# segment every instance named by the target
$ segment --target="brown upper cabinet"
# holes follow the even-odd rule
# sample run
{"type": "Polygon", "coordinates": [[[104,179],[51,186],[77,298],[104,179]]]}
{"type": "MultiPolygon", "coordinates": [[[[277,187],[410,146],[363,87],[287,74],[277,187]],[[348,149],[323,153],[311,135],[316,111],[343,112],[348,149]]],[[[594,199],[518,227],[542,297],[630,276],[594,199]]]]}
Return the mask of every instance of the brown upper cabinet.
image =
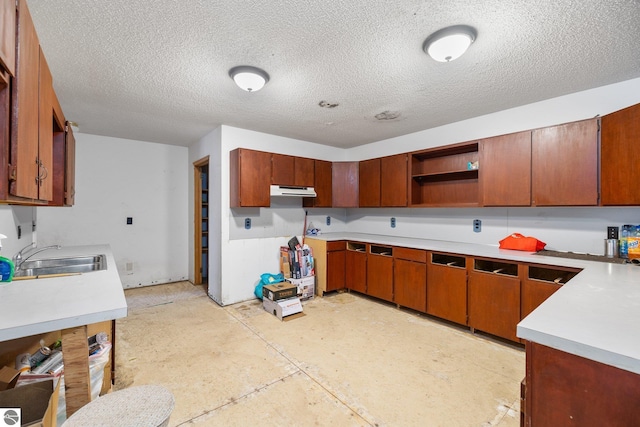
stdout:
{"type": "Polygon", "coordinates": [[[310,187],[314,187],[315,173],[315,163],[313,159],[298,157],[294,157],[294,186],[310,187]]]}
{"type": "Polygon", "coordinates": [[[359,188],[358,187],[359,207],[380,207],[380,188],[381,178],[380,161],[379,157],[374,159],[360,161],[358,166],[359,174],[358,182],[359,188]]]}
{"type": "Polygon", "coordinates": [[[272,157],[271,153],[239,148],[230,152],[230,207],[266,207],[270,206],[271,162],[272,157]]]}
{"type": "Polygon", "coordinates": [[[407,189],[408,185],[407,178],[408,174],[407,165],[408,154],[404,153],[396,155],[379,158],[371,159],[359,162],[359,207],[398,207],[407,206],[408,201],[407,194],[407,189]]]}
{"type": "Polygon", "coordinates": [[[529,206],[531,202],[531,131],[521,132],[484,139],[479,142],[479,176],[481,205],[486,206],[529,206]]]}
{"type": "Polygon", "coordinates": [[[332,165],[332,207],[359,207],[359,199],[358,195],[359,189],[358,183],[359,177],[359,166],[358,162],[334,162],[332,165]]]}
{"type": "Polygon", "coordinates": [[[50,72],[40,48],[38,38],[25,0],[20,0],[18,8],[18,35],[16,75],[12,87],[12,116],[9,179],[9,194],[35,203],[51,200],[53,188],[52,181],[53,169],[52,165],[53,125],[53,86],[50,72]]]}
{"type": "Polygon", "coordinates": [[[411,153],[411,193],[410,205],[426,207],[466,207],[479,205],[478,190],[478,166],[479,155],[477,142],[468,142],[411,153]]]}
{"type": "Polygon", "coordinates": [[[16,21],[16,4],[15,0],[0,0],[0,69],[4,69],[10,75],[14,77],[15,73],[16,21]]]}
{"type": "Polygon", "coordinates": [[[380,205],[383,207],[406,207],[408,203],[408,154],[405,153],[396,155],[384,157],[380,159],[381,181],[380,190],[381,194],[380,199],[380,205]]]}
{"type": "Polygon", "coordinates": [[[314,160],[312,159],[297,157],[286,155],[273,153],[271,156],[272,166],[271,184],[276,185],[285,185],[310,187],[314,185],[314,160]]]}
{"type": "Polygon", "coordinates": [[[317,195],[315,198],[303,198],[303,207],[332,207],[332,162],[320,160],[314,160],[314,188],[317,195]]]}
{"type": "MultiPolygon", "coordinates": [[[[39,44],[38,37],[25,0],[20,0],[9,7],[2,3],[0,20],[3,24],[12,20],[6,15],[12,13],[15,25],[14,52],[13,61],[15,68],[8,87],[0,90],[0,126],[2,133],[2,140],[7,148],[0,156],[0,198],[5,202],[16,204],[49,205],[53,206],[73,204],[73,197],[65,196],[65,190],[75,178],[75,161],[70,161],[68,156],[75,156],[75,149],[67,153],[66,131],[66,121],[53,88],[53,79],[44,54],[39,44]]],[[[0,47],[4,52],[6,39],[3,34],[0,47]]],[[[0,66],[0,72],[7,77],[8,73],[0,66]]]]}
{"type": "Polygon", "coordinates": [[[533,130],[532,135],[532,205],[539,206],[593,206],[598,204],[598,144],[599,122],[597,118],[533,130]]]}
{"type": "MultiPolygon", "coordinates": [[[[67,121],[64,125],[64,132],[54,132],[53,154],[54,170],[55,172],[53,182],[54,189],[53,193],[54,197],[52,202],[48,204],[51,206],[73,206],[75,199],[75,139],[71,125],[67,121]]],[[[57,115],[55,122],[57,123],[57,115]]]]}
{"type": "Polygon", "coordinates": [[[601,117],[602,126],[601,135],[601,205],[640,205],[640,193],[636,185],[640,180],[640,167],[638,167],[638,143],[640,143],[640,104],[638,104],[601,117]]]}
{"type": "Polygon", "coordinates": [[[294,156],[272,153],[271,156],[271,179],[270,183],[274,185],[293,185],[294,179],[294,156]]]}

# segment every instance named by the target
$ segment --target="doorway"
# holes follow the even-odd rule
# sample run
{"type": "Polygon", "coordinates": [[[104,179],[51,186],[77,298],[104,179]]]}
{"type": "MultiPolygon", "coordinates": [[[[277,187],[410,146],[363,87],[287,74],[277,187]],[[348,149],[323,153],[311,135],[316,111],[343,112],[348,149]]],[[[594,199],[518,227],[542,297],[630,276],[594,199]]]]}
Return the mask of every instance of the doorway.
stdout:
{"type": "Polygon", "coordinates": [[[194,265],[194,285],[203,285],[208,294],[209,242],[209,155],[195,162],[194,163],[194,265]]]}

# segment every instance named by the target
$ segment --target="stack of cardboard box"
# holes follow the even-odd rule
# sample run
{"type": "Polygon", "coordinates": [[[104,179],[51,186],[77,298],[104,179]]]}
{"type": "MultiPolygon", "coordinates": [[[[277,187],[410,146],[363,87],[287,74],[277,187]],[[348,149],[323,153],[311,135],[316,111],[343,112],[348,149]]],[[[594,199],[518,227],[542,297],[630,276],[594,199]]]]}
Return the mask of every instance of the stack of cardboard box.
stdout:
{"type": "Polygon", "coordinates": [[[267,311],[273,314],[281,320],[289,320],[304,315],[300,299],[297,295],[298,291],[297,285],[286,282],[282,282],[263,286],[263,308],[267,311]]]}
{"type": "Polygon", "coordinates": [[[315,269],[312,249],[305,245],[303,246],[297,245],[292,249],[291,247],[283,246],[280,249],[280,269],[286,280],[298,287],[298,296],[301,300],[305,300],[313,298],[315,291],[315,269]]]}

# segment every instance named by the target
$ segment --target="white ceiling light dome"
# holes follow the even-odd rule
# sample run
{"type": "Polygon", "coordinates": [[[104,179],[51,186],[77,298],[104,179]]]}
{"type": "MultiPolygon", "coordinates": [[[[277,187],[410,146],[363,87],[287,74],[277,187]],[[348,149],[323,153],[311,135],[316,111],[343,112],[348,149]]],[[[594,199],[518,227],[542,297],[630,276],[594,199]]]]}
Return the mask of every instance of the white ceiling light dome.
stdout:
{"type": "Polygon", "coordinates": [[[264,70],[251,66],[237,66],[230,69],[229,75],[240,88],[246,91],[253,92],[257,91],[263,88],[265,84],[269,81],[269,75],[264,70]]]}
{"type": "Polygon", "coordinates": [[[464,54],[469,47],[475,40],[477,36],[476,30],[472,27],[464,25],[458,25],[454,26],[448,27],[439,30],[430,35],[425,41],[423,45],[423,50],[436,61],[443,62],[449,62],[458,58],[464,54]]]}

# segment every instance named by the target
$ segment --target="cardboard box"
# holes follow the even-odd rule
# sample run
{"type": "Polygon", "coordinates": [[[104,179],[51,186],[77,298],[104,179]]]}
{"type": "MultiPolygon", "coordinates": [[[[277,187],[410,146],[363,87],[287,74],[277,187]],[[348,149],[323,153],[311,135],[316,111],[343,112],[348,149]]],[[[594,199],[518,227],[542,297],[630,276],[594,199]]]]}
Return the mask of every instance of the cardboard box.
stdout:
{"type": "Polygon", "coordinates": [[[297,295],[297,286],[287,282],[279,282],[281,283],[272,284],[263,286],[263,299],[268,299],[274,301],[298,296],[297,295]]]}
{"type": "Polygon", "coordinates": [[[284,321],[299,317],[304,316],[303,309],[299,298],[296,297],[287,299],[275,301],[265,298],[263,300],[263,307],[267,312],[271,313],[280,319],[284,321]]]}
{"type": "Polygon", "coordinates": [[[291,265],[289,249],[287,246],[280,246],[280,271],[286,279],[291,277],[291,272],[290,265],[291,265]]]}
{"type": "Polygon", "coordinates": [[[5,419],[10,408],[20,409],[19,416],[19,423],[16,417],[18,413],[15,409],[13,415],[16,422],[14,425],[44,427],[56,427],[57,419],[58,398],[60,381],[56,379],[54,387],[54,379],[33,383],[0,392],[0,408],[3,408],[2,415],[5,419]]]}
{"type": "Polygon", "coordinates": [[[305,300],[312,299],[315,293],[315,276],[312,276],[299,279],[287,279],[288,282],[297,286],[298,290],[297,295],[301,300],[305,300]]]}

